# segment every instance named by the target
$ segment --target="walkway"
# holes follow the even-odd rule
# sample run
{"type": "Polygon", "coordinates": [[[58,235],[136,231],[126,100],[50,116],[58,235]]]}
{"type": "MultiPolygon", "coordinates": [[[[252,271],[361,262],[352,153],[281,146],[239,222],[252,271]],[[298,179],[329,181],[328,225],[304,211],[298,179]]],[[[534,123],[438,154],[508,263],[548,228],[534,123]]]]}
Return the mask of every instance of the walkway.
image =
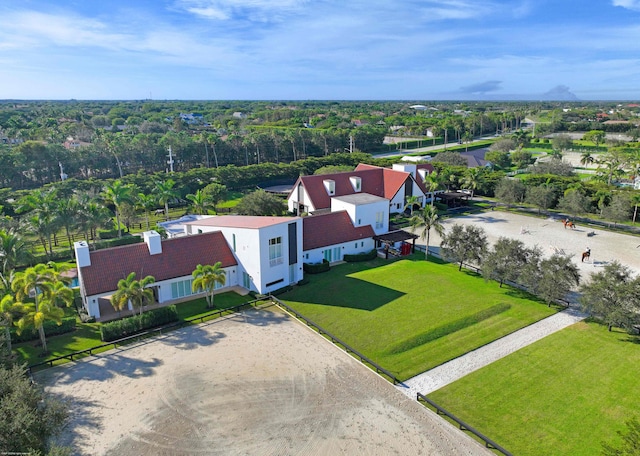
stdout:
{"type": "Polygon", "coordinates": [[[397,386],[396,387],[412,399],[416,398],[416,392],[426,395],[502,358],[549,335],[565,328],[586,318],[586,315],[573,308],[565,310],[486,345],[412,378],[397,386]]]}

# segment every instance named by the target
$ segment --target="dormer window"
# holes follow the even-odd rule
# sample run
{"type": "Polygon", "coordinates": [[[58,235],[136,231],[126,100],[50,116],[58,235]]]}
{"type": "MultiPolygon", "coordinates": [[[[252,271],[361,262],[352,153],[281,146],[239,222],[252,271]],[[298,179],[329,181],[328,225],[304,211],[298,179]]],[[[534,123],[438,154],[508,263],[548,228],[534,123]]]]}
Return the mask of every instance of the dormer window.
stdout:
{"type": "Polygon", "coordinates": [[[325,179],[323,182],[326,190],[330,197],[335,195],[335,181],[330,179],[325,179]]]}
{"type": "Polygon", "coordinates": [[[351,184],[355,192],[361,192],[362,183],[361,182],[361,178],[357,176],[351,176],[350,179],[351,184]]]}

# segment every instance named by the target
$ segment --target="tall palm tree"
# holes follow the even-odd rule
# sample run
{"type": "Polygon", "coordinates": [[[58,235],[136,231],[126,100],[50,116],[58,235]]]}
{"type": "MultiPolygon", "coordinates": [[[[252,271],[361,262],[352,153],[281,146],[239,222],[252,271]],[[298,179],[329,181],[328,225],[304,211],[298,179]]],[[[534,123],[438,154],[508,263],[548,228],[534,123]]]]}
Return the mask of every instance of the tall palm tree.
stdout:
{"type": "Polygon", "coordinates": [[[419,211],[410,219],[410,225],[413,230],[421,230],[419,235],[421,240],[426,240],[425,256],[425,260],[428,260],[428,255],[430,239],[430,232],[432,228],[441,236],[444,232],[444,228],[439,219],[438,211],[432,206],[426,206],[419,211]]]}
{"type": "Polygon", "coordinates": [[[64,312],[53,304],[48,298],[56,280],[54,271],[42,263],[35,266],[27,268],[25,271],[16,273],[15,277],[12,282],[11,287],[17,301],[24,302],[28,298],[34,297],[34,304],[27,304],[26,314],[16,323],[20,333],[25,327],[32,326],[38,330],[43,349],[43,353],[47,351],[46,340],[43,324],[45,320],[50,319],[60,323],[64,312]]]}
{"type": "Polygon", "coordinates": [[[71,238],[71,231],[77,224],[80,207],[76,198],[62,198],[57,201],[56,208],[56,212],[59,223],[64,227],[69,246],[70,253],[73,255],[73,244],[71,238]]]}
{"type": "Polygon", "coordinates": [[[81,207],[79,215],[79,224],[85,235],[87,242],[91,239],[93,248],[95,251],[95,244],[97,236],[97,230],[107,224],[111,218],[109,210],[104,206],[98,202],[92,199],[81,200],[81,207]]]}
{"type": "Polygon", "coordinates": [[[149,215],[151,210],[153,210],[156,206],[157,200],[154,194],[147,195],[143,193],[139,192],[135,199],[136,206],[144,211],[145,215],[145,219],[147,230],[151,229],[150,228],[150,220],[149,215]]]}
{"type": "Polygon", "coordinates": [[[40,189],[31,192],[27,195],[19,200],[17,211],[20,213],[28,212],[27,223],[28,227],[39,239],[43,245],[46,254],[51,255],[53,247],[51,238],[57,230],[59,218],[57,216],[57,195],[55,190],[44,190],[40,189]]]}
{"type": "Polygon", "coordinates": [[[634,208],[633,219],[633,224],[637,223],[636,222],[637,215],[638,211],[638,207],[640,204],[640,194],[634,194],[633,196],[632,194],[630,201],[634,208]]]}
{"type": "Polygon", "coordinates": [[[427,192],[431,194],[431,207],[433,208],[435,204],[435,193],[441,186],[441,177],[438,172],[435,171],[425,176],[424,183],[426,187],[427,192]]]}
{"type": "Polygon", "coordinates": [[[119,280],[117,286],[117,291],[111,296],[111,304],[119,312],[123,310],[130,302],[135,309],[140,309],[140,314],[142,314],[145,305],[153,302],[154,298],[153,290],[148,286],[155,282],[154,276],[147,276],[139,281],[135,279],[136,273],[132,272],[124,279],[119,280]]]}
{"type": "Polygon", "coordinates": [[[14,297],[8,294],[3,297],[0,301],[0,325],[4,327],[5,334],[5,338],[7,346],[8,354],[11,355],[12,346],[11,343],[11,334],[10,327],[23,316],[26,312],[24,304],[20,302],[15,302],[14,297]]]}
{"type": "Polygon", "coordinates": [[[156,182],[153,192],[155,195],[159,203],[164,205],[165,209],[165,218],[168,219],[168,215],[169,209],[168,205],[169,201],[170,201],[178,196],[176,189],[174,189],[175,182],[171,179],[167,179],[166,181],[160,181],[156,182]]]}
{"type": "Polygon", "coordinates": [[[0,280],[5,289],[9,289],[12,274],[16,267],[29,261],[32,257],[27,244],[21,236],[12,230],[6,231],[0,229],[0,280]]]}
{"type": "Polygon", "coordinates": [[[202,215],[206,215],[208,212],[208,210],[211,205],[207,198],[206,194],[200,189],[198,189],[195,194],[190,194],[186,195],[186,199],[191,202],[191,209],[197,214],[202,215]]]}
{"type": "Polygon", "coordinates": [[[226,282],[226,276],[225,272],[222,268],[221,262],[217,262],[213,265],[204,265],[198,264],[192,275],[193,276],[192,289],[194,292],[201,291],[206,291],[207,308],[214,308],[214,293],[217,284],[224,285],[226,282]]]}
{"type": "Polygon", "coordinates": [[[120,221],[120,210],[123,204],[131,201],[132,187],[124,184],[121,180],[117,179],[111,183],[106,185],[102,193],[103,199],[114,206],[118,233],[118,237],[122,236],[120,221]]]}

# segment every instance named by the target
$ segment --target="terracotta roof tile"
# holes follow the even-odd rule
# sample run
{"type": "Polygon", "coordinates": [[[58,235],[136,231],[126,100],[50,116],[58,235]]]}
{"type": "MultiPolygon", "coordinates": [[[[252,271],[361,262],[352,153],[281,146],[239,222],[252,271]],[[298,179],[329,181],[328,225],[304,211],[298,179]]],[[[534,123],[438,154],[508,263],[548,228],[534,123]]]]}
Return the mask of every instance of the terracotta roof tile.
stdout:
{"type": "Polygon", "coordinates": [[[138,280],[150,274],[158,281],[191,275],[198,264],[214,264],[220,260],[224,268],[238,264],[221,231],[207,233],[170,239],[162,241],[162,254],[150,255],[146,243],[141,243],[95,251],[90,254],[91,266],[81,268],[81,272],[86,294],[91,295],[117,290],[117,281],[126,278],[131,272],[135,272],[138,280]]]}
{"type": "Polygon", "coordinates": [[[403,186],[407,179],[411,178],[409,173],[360,163],[353,172],[349,172],[318,175],[301,176],[294,186],[293,193],[299,184],[303,185],[309,196],[316,210],[330,208],[331,196],[343,196],[357,193],[354,189],[349,178],[353,176],[360,177],[362,185],[361,193],[367,193],[391,200],[403,186]],[[335,195],[329,195],[324,186],[323,180],[332,179],[335,183],[335,195]]]}
{"type": "Polygon", "coordinates": [[[355,228],[346,210],[320,215],[309,216],[303,218],[303,251],[309,250],[367,238],[372,238],[375,234],[372,227],[369,225],[355,228]]]}

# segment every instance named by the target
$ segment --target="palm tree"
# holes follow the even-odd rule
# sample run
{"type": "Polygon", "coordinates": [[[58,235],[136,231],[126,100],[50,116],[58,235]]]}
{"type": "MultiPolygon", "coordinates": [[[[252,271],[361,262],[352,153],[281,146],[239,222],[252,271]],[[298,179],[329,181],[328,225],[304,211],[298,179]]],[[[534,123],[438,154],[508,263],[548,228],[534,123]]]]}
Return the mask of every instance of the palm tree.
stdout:
{"type": "Polygon", "coordinates": [[[109,210],[104,206],[96,201],[91,199],[81,201],[81,207],[79,215],[79,223],[85,234],[85,238],[88,242],[90,237],[92,240],[92,246],[95,251],[95,244],[97,236],[97,230],[107,224],[111,218],[109,210]]]}
{"type": "Polygon", "coordinates": [[[5,338],[7,345],[8,354],[11,355],[12,346],[11,343],[11,334],[10,327],[23,316],[26,312],[24,304],[20,302],[15,302],[13,296],[9,295],[5,295],[0,301],[0,325],[4,327],[5,333],[5,338]]]}
{"type": "Polygon", "coordinates": [[[51,238],[57,230],[58,217],[56,215],[57,196],[55,190],[37,190],[31,192],[26,196],[20,199],[17,209],[18,213],[28,212],[27,225],[32,232],[37,236],[42,244],[47,255],[51,254],[53,248],[51,238]]]}
{"type": "Polygon", "coordinates": [[[131,201],[131,195],[132,187],[124,184],[121,180],[117,179],[112,182],[112,183],[105,186],[102,194],[105,201],[114,206],[118,233],[118,237],[122,236],[120,221],[120,210],[123,204],[131,201]]]}
{"type": "Polygon", "coordinates": [[[149,195],[139,192],[135,198],[136,206],[144,211],[147,230],[151,229],[150,228],[150,220],[149,215],[150,211],[156,207],[157,201],[156,197],[151,194],[149,195]]]}
{"type": "Polygon", "coordinates": [[[195,194],[190,194],[186,195],[186,199],[190,201],[192,210],[197,214],[202,215],[207,215],[210,204],[205,193],[200,189],[198,189],[195,194]]]}
{"type": "Polygon", "coordinates": [[[21,236],[12,230],[6,231],[0,229],[0,280],[5,289],[9,289],[12,274],[16,267],[27,262],[31,259],[31,254],[27,245],[21,236]]]}
{"type": "Polygon", "coordinates": [[[168,179],[165,181],[160,181],[156,182],[153,192],[155,195],[159,203],[164,205],[165,209],[165,217],[168,221],[168,215],[169,209],[168,205],[169,201],[177,197],[177,192],[174,188],[175,183],[172,179],[168,179]]]}
{"type": "Polygon", "coordinates": [[[444,228],[439,219],[438,211],[432,206],[426,206],[419,211],[410,219],[410,225],[413,230],[421,229],[420,236],[421,241],[426,239],[425,260],[428,260],[428,256],[430,237],[430,230],[434,228],[441,237],[444,232],[444,228]]]}
{"type": "Polygon", "coordinates": [[[425,176],[424,183],[426,187],[427,192],[431,194],[431,207],[433,208],[435,204],[435,192],[440,188],[441,184],[441,176],[435,171],[425,176]]]}
{"type": "Polygon", "coordinates": [[[634,208],[633,219],[633,224],[635,224],[638,210],[638,206],[640,205],[640,194],[633,194],[630,201],[634,208]]]}
{"type": "Polygon", "coordinates": [[[24,302],[26,298],[34,297],[34,305],[27,304],[26,313],[17,323],[20,333],[25,327],[32,326],[38,330],[43,349],[43,353],[47,351],[46,340],[43,324],[45,320],[51,319],[59,323],[64,313],[61,309],[53,305],[51,301],[47,299],[55,281],[55,274],[50,268],[43,264],[39,264],[28,268],[23,272],[17,272],[12,282],[11,287],[17,301],[24,302]]]}
{"type": "Polygon", "coordinates": [[[464,184],[467,188],[471,190],[471,198],[473,198],[475,191],[478,187],[484,183],[484,175],[485,169],[480,167],[474,168],[468,168],[465,173],[464,178],[464,184]]]}
{"type": "Polygon", "coordinates": [[[404,208],[406,211],[407,207],[410,211],[410,215],[413,216],[414,208],[415,205],[420,204],[420,200],[418,196],[414,195],[410,196],[407,196],[404,208]]]}
{"type": "Polygon", "coordinates": [[[580,163],[585,167],[590,164],[594,163],[595,159],[591,154],[589,151],[584,151],[581,155],[580,163]]]}
{"type": "Polygon", "coordinates": [[[57,217],[60,225],[64,227],[69,246],[70,253],[73,255],[73,244],[71,238],[71,230],[76,225],[80,208],[76,198],[62,198],[57,201],[56,210],[57,217]]]}
{"type": "Polygon", "coordinates": [[[222,268],[221,262],[218,262],[213,265],[204,265],[198,264],[192,275],[193,276],[192,289],[194,292],[199,291],[206,291],[207,308],[214,308],[214,293],[215,289],[218,284],[223,285],[226,283],[226,276],[225,272],[222,268]]]}
{"type": "Polygon", "coordinates": [[[119,280],[117,286],[117,291],[111,296],[111,304],[118,312],[122,311],[130,302],[135,309],[139,308],[141,315],[145,304],[149,304],[153,302],[154,298],[153,290],[147,286],[156,282],[154,276],[147,276],[140,281],[135,280],[136,272],[131,272],[126,279],[119,280]]]}

